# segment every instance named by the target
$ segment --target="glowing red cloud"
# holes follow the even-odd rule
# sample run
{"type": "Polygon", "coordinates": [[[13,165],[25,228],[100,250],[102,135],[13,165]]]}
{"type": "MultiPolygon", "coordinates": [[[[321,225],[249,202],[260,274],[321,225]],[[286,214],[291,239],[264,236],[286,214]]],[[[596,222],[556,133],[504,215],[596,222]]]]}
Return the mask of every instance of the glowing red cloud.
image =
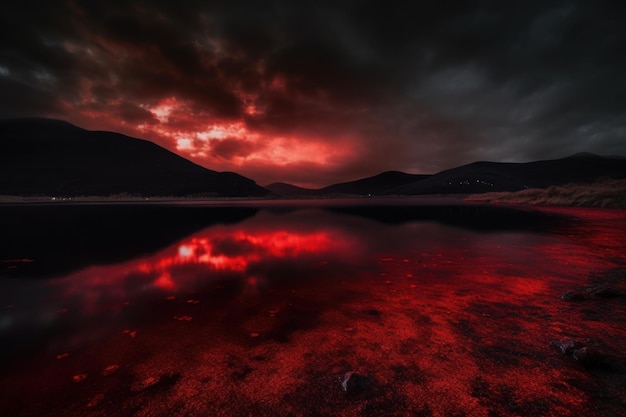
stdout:
{"type": "MultiPolygon", "coordinates": [[[[153,107],[143,106],[155,116],[161,123],[157,125],[148,123],[138,125],[137,129],[146,137],[159,137],[174,145],[178,153],[212,169],[223,165],[230,170],[240,170],[248,166],[264,162],[278,167],[306,162],[321,166],[331,165],[335,160],[344,159],[348,156],[348,146],[341,146],[346,140],[330,144],[322,138],[302,135],[285,135],[251,129],[243,120],[227,121],[215,121],[200,123],[195,119],[184,122],[185,118],[181,115],[191,107],[173,98],[162,101],[153,107]],[[178,121],[175,126],[167,121],[175,114],[178,121]]],[[[247,108],[251,111],[258,111],[258,108],[251,104],[247,108]]]]}
{"type": "MultiPolygon", "coordinates": [[[[108,106],[84,105],[92,101],[90,87],[85,87],[85,94],[81,95],[82,105],[63,101],[61,108],[64,113],[73,113],[72,121],[82,127],[93,130],[109,130],[108,126],[120,126],[112,130],[135,137],[150,140],[206,168],[219,171],[233,171],[249,177],[264,185],[272,181],[285,180],[307,186],[326,186],[328,181],[318,182],[322,173],[335,171],[344,167],[362,151],[356,136],[344,135],[329,138],[315,133],[298,131],[290,133],[253,128],[244,120],[227,120],[215,119],[208,114],[195,112],[193,103],[170,97],[159,100],[153,104],[133,103],[117,99],[108,106]],[[297,172],[301,177],[306,171],[307,184],[292,175],[297,172]],[[321,175],[311,174],[317,171],[321,175]]],[[[247,111],[257,112],[260,107],[251,104],[247,111]]]]}
{"type": "Polygon", "coordinates": [[[337,110],[326,92],[300,91],[286,75],[266,73],[262,63],[244,80],[221,72],[219,62],[224,59],[239,59],[234,52],[218,42],[207,49],[199,44],[190,49],[199,61],[194,64],[203,69],[200,77],[189,79],[188,69],[173,66],[163,49],[139,49],[123,40],[96,36],[85,30],[84,36],[88,43],[64,41],[64,49],[69,54],[83,59],[85,67],[99,76],[85,75],[74,80],[74,96],[60,98],[57,112],[49,116],[65,119],[90,130],[109,130],[152,141],[209,169],[220,171],[233,171],[249,177],[263,185],[275,181],[289,181],[310,186],[329,185],[320,175],[346,169],[350,162],[358,159],[363,150],[358,144],[361,138],[350,126],[363,116],[348,109],[337,110]],[[303,170],[307,171],[308,185],[295,176],[300,176],[303,170]],[[145,62],[151,62],[149,69],[145,69],[145,62]]]}

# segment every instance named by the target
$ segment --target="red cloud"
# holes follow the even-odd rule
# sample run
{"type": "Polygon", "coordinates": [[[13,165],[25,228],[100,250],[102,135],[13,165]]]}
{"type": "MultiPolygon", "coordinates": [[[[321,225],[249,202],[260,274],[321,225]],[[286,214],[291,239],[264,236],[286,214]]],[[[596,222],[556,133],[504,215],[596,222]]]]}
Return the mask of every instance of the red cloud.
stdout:
{"type": "Polygon", "coordinates": [[[254,143],[245,139],[230,137],[223,139],[217,139],[210,142],[210,149],[211,155],[216,158],[220,158],[231,161],[235,158],[241,158],[245,159],[254,153],[256,149],[260,148],[254,143]]]}
{"type": "Polygon", "coordinates": [[[422,109],[406,100],[389,99],[384,85],[379,83],[376,67],[359,68],[337,44],[311,39],[295,44],[280,31],[261,25],[217,28],[211,24],[212,13],[188,15],[186,9],[170,11],[185,15],[185,25],[163,13],[157,6],[122,11],[94,6],[75,6],[66,16],[72,23],[58,42],[45,47],[64,57],[70,70],[58,72],[56,110],[45,114],[67,120],[87,129],[111,130],[152,141],[201,165],[217,171],[234,171],[265,184],[276,181],[288,181],[300,185],[318,187],[394,169],[424,173],[415,160],[430,160],[431,155],[443,152],[437,143],[463,142],[463,136],[443,123],[435,125],[422,109]]]}

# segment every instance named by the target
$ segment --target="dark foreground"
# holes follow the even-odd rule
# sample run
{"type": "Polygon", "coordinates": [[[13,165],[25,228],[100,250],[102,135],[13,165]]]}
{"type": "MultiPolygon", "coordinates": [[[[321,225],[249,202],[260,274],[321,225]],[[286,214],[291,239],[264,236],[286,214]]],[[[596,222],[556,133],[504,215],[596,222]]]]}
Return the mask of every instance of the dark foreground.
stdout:
{"type": "Polygon", "coordinates": [[[0,255],[0,387],[2,416],[303,416],[326,415],[369,416],[626,416],[626,212],[594,209],[549,209],[526,211],[463,205],[387,206],[285,207],[124,206],[0,207],[6,237],[0,255]]]}

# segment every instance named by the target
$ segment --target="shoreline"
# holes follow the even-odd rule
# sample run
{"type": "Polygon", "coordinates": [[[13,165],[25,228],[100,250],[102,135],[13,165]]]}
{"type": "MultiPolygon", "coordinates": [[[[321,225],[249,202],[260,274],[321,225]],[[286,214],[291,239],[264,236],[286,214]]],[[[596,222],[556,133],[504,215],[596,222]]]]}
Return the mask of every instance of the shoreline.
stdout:
{"type": "Polygon", "coordinates": [[[524,208],[558,207],[571,208],[596,208],[626,210],[626,179],[616,183],[605,184],[570,184],[562,186],[553,186],[546,189],[528,189],[515,192],[494,192],[479,194],[453,194],[374,196],[344,195],[321,197],[222,197],[198,198],[167,196],[147,197],[114,197],[92,196],[64,197],[38,196],[37,197],[0,195],[0,206],[60,206],[83,205],[205,205],[209,206],[234,205],[282,206],[305,205],[315,206],[338,205],[370,205],[374,206],[395,205],[491,205],[523,209],[524,208]]]}
{"type": "Polygon", "coordinates": [[[544,189],[531,188],[515,192],[495,192],[469,195],[465,198],[467,202],[528,206],[563,207],[580,207],[597,208],[626,209],[626,180],[600,179],[593,183],[587,184],[575,183],[549,187],[544,189]]]}
{"type": "Polygon", "coordinates": [[[359,196],[355,195],[347,196],[309,198],[281,197],[221,197],[207,198],[147,197],[125,198],[109,198],[96,196],[84,197],[68,197],[64,198],[40,197],[0,196],[0,206],[41,205],[55,206],[92,204],[97,205],[138,205],[165,204],[182,205],[186,204],[193,205],[247,205],[251,204],[268,205],[314,205],[341,204],[339,205],[369,202],[373,205],[381,205],[394,204],[400,201],[415,203],[420,202],[426,205],[439,204],[449,204],[462,205],[471,203],[466,201],[468,194],[458,195],[430,195],[408,196],[359,196]]]}

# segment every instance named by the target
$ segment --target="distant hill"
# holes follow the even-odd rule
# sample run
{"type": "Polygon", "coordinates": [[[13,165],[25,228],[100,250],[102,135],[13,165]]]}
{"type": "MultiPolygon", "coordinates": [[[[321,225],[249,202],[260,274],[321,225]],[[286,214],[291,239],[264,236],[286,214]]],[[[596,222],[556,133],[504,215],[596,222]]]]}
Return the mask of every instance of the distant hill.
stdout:
{"type": "Polygon", "coordinates": [[[111,132],[88,131],[62,121],[46,119],[16,119],[0,121],[0,195],[38,195],[61,196],[95,195],[102,196],[128,193],[133,195],[152,196],[263,196],[269,193],[253,181],[235,173],[219,173],[202,167],[151,142],[111,132]]]}
{"type": "Polygon", "coordinates": [[[264,187],[278,195],[289,197],[297,197],[312,196],[323,197],[345,195],[358,195],[362,196],[373,195],[381,195],[390,189],[397,186],[413,183],[429,177],[431,175],[423,175],[409,174],[397,171],[387,171],[374,176],[360,179],[353,181],[335,184],[319,189],[312,189],[304,188],[281,182],[268,185],[264,187]]]}
{"type": "Polygon", "coordinates": [[[576,183],[590,183],[601,177],[626,179],[626,158],[619,156],[604,157],[588,153],[579,153],[566,158],[525,163],[476,162],[430,175],[409,174],[397,171],[387,171],[374,176],[332,185],[318,189],[308,189],[284,183],[275,183],[262,188],[253,181],[235,173],[213,171],[202,167],[151,142],[111,132],[88,131],[62,121],[46,119],[16,119],[0,121],[0,195],[33,196],[113,196],[121,194],[144,196],[246,197],[278,195],[288,197],[314,197],[449,194],[474,194],[488,192],[515,191],[576,183]]]}
{"type": "Polygon", "coordinates": [[[289,197],[316,196],[319,190],[314,189],[310,189],[296,186],[291,184],[281,182],[277,182],[265,186],[264,188],[280,196],[289,197]]]}
{"type": "Polygon", "coordinates": [[[443,171],[433,175],[417,175],[394,171],[384,172],[375,176],[344,183],[335,184],[319,189],[307,189],[283,183],[276,183],[265,187],[276,194],[291,197],[316,196],[320,197],[346,195],[418,195],[441,194],[476,194],[488,192],[517,191],[532,188],[543,188],[571,183],[590,183],[601,177],[609,177],[615,179],[626,179],[626,158],[619,156],[604,157],[588,153],[580,153],[561,159],[522,163],[478,162],[443,171]]]}
{"type": "Polygon", "coordinates": [[[544,188],[555,185],[561,185],[571,183],[588,183],[602,177],[608,177],[616,179],[626,178],[626,159],[619,157],[605,157],[586,153],[582,153],[561,159],[522,163],[477,162],[448,170],[443,171],[428,178],[408,184],[396,186],[387,190],[385,194],[392,195],[456,194],[479,193],[497,191],[517,191],[530,188],[544,188]]]}
{"type": "Polygon", "coordinates": [[[387,171],[374,176],[348,182],[331,185],[318,190],[318,193],[322,195],[343,194],[372,195],[379,195],[384,193],[388,190],[393,187],[419,182],[430,177],[430,175],[420,175],[412,174],[396,171],[387,171]]]}

